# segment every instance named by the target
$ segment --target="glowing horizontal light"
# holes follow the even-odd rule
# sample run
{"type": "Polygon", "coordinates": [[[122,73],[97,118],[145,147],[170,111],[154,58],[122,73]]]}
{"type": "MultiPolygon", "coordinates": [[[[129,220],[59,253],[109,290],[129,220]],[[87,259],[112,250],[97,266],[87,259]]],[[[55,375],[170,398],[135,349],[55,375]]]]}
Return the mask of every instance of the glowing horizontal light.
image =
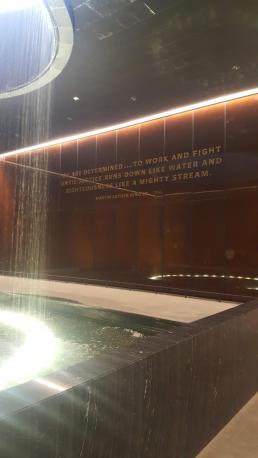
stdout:
{"type": "Polygon", "coordinates": [[[175,108],[169,110],[139,118],[110,126],[68,136],[59,138],[54,140],[27,147],[1,154],[0,159],[18,154],[22,154],[34,151],[35,150],[44,149],[49,147],[82,139],[122,129],[149,122],[163,118],[207,107],[221,103],[223,103],[257,94],[258,94],[258,87],[242,91],[241,91],[195,103],[175,108]]]}
{"type": "Polygon", "coordinates": [[[42,0],[0,0],[0,13],[3,12],[5,12],[19,10],[25,9],[30,7],[40,5],[38,4],[42,3],[42,0]]]}
{"type": "Polygon", "coordinates": [[[53,333],[48,328],[48,327],[39,320],[31,316],[16,312],[11,312],[7,310],[0,311],[0,323],[13,328],[25,334],[25,344],[17,350],[13,357],[4,362],[0,367],[0,389],[4,389],[9,386],[24,382],[32,378],[45,368],[49,367],[55,356],[56,352],[56,340],[53,333]]]}
{"type": "Polygon", "coordinates": [[[161,275],[157,275],[149,277],[149,279],[153,280],[157,280],[167,278],[183,278],[181,277],[188,278],[219,278],[243,280],[247,280],[258,281],[258,277],[245,277],[241,276],[225,275],[219,275],[211,274],[213,275],[205,274],[163,274],[165,275],[159,274],[161,275]]]}

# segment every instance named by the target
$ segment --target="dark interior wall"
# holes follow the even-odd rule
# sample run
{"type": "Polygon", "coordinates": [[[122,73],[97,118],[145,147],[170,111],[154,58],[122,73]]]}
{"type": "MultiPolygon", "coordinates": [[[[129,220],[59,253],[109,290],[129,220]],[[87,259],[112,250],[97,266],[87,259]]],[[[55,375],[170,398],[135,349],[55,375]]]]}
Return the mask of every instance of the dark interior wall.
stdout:
{"type": "MultiPolygon", "coordinates": [[[[258,97],[252,96],[247,98],[193,111],[124,129],[55,146],[44,152],[48,157],[49,170],[63,175],[49,176],[50,188],[48,238],[48,272],[62,275],[73,275],[90,278],[131,282],[154,282],[149,277],[158,276],[154,281],[173,282],[169,275],[179,275],[173,278],[174,285],[191,288],[191,275],[257,276],[258,254],[258,97]]],[[[231,291],[231,284],[223,284],[215,288],[231,291]]],[[[202,283],[197,289],[209,288],[204,276],[202,283]]],[[[255,282],[247,282],[246,288],[257,286],[255,282]]]]}
{"type": "Polygon", "coordinates": [[[1,270],[6,268],[7,258],[9,262],[9,260],[12,244],[13,217],[14,215],[14,178],[12,170],[6,167],[2,164],[0,164],[0,265],[1,270]]]}
{"type": "Polygon", "coordinates": [[[139,273],[145,275],[154,275],[176,271],[181,272],[199,272],[242,273],[257,273],[257,240],[258,228],[257,213],[258,191],[230,193],[213,199],[202,196],[196,201],[192,198],[160,200],[153,202],[131,202],[123,206],[109,202],[94,209],[71,212],[67,210],[58,212],[60,224],[58,240],[60,257],[57,261],[56,268],[99,271],[107,269],[139,273]]]}
{"type": "Polygon", "coordinates": [[[60,172],[75,176],[75,181],[57,179],[57,192],[62,180],[57,215],[59,223],[59,255],[51,267],[57,270],[86,272],[100,278],[129,280],[174,272],[188,273],[253,274],[257,273],[258,249],[258,198],[258,139],[256,131],[258,116],[258,101],[256,96],[191,112],[63,145],[56,154],[59,158],[60,172]],[[113,187],[102,189],[93,180],[113,187]],[[114,166],[114,170],[106,171],[105,166],[114,166]],[[148,193],[145,197],[134,194],[138,192],[148,193]],[[151,179],[159,178],[159,182],[152,184],[151,179]],[[192,176],[197,173],[197,179],[192,176]]]}

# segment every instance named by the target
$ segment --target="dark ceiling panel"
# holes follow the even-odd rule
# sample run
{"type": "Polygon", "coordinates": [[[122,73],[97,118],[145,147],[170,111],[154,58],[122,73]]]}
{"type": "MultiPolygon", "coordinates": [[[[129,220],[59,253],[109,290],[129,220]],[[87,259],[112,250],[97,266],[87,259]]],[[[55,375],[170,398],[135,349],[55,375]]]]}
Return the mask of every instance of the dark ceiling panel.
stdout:
{"type": "MultiPolygon", "coordinates": [[[[54,82],[51,109],[52,114],[50,136],[51,138],[113,123],[188,103],[239,90],[257,86],[258,74],[258,2],[251,0],[113,0],[72,0],[75,25],[75,44],[71,60],[61,76],[54,82]],[[76,102],[72,100],[74,96],[81,98],[76,102]]],[[[12,148],[21,145],[19,131],[22,99],[14,99],[0,103],[1,125],[7,125],[5,133],[0,132],[3,148],[12,148]]]]}

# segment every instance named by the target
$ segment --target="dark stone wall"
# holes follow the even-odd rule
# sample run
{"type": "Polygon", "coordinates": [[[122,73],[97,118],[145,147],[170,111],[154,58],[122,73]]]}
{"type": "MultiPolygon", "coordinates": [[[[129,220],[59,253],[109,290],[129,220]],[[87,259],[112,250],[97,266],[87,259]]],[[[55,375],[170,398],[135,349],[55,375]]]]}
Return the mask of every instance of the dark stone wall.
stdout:
{"type": "Polygon", "coordinates": [[[0,424],[0,454],[6,458],[41,458],[45,457],[80,458],[193,458],[257,391],[258,381],[258,304],[253,302],[189,325],[179,326],[174,333],[162,333],[132,347],[118,351],[51,376],[46,381],[66,386],[67,390],[61,393],[50,384],[40,385],[34,382],[0,394],[1,419],[0,424]]]}

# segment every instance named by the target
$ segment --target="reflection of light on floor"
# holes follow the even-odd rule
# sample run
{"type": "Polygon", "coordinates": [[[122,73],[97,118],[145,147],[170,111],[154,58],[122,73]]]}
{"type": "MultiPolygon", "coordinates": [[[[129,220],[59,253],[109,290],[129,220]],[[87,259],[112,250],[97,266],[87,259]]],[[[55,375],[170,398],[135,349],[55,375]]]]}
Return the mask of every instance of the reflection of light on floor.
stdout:
{"type": "Polygon", "coordinates": [[[258,278],[256,277],[232,276],[234,275],[219,275],[211,274],[213,275],[205,274],[163,274],[165,275],[161,275],[151,276],[150,279],[153,280],[157,280],[167,278],[194,278],[217,278],[230,279],[249,280],[258,281],[258,278]]]}
{"type": "Polygon", "coordinates": [[[24,382],[34,377],[41,371],[51,365],[56,353],[57,345],[56,340],[54,335],[44,323],[34,317],[17,312],[0,311],[0,323],[13,328],[13,333],[17,330],[25,334],[25,344],[17,350],[17,352],[0,366],[0,389],[4,389],[8,386],[24,382]]]}

